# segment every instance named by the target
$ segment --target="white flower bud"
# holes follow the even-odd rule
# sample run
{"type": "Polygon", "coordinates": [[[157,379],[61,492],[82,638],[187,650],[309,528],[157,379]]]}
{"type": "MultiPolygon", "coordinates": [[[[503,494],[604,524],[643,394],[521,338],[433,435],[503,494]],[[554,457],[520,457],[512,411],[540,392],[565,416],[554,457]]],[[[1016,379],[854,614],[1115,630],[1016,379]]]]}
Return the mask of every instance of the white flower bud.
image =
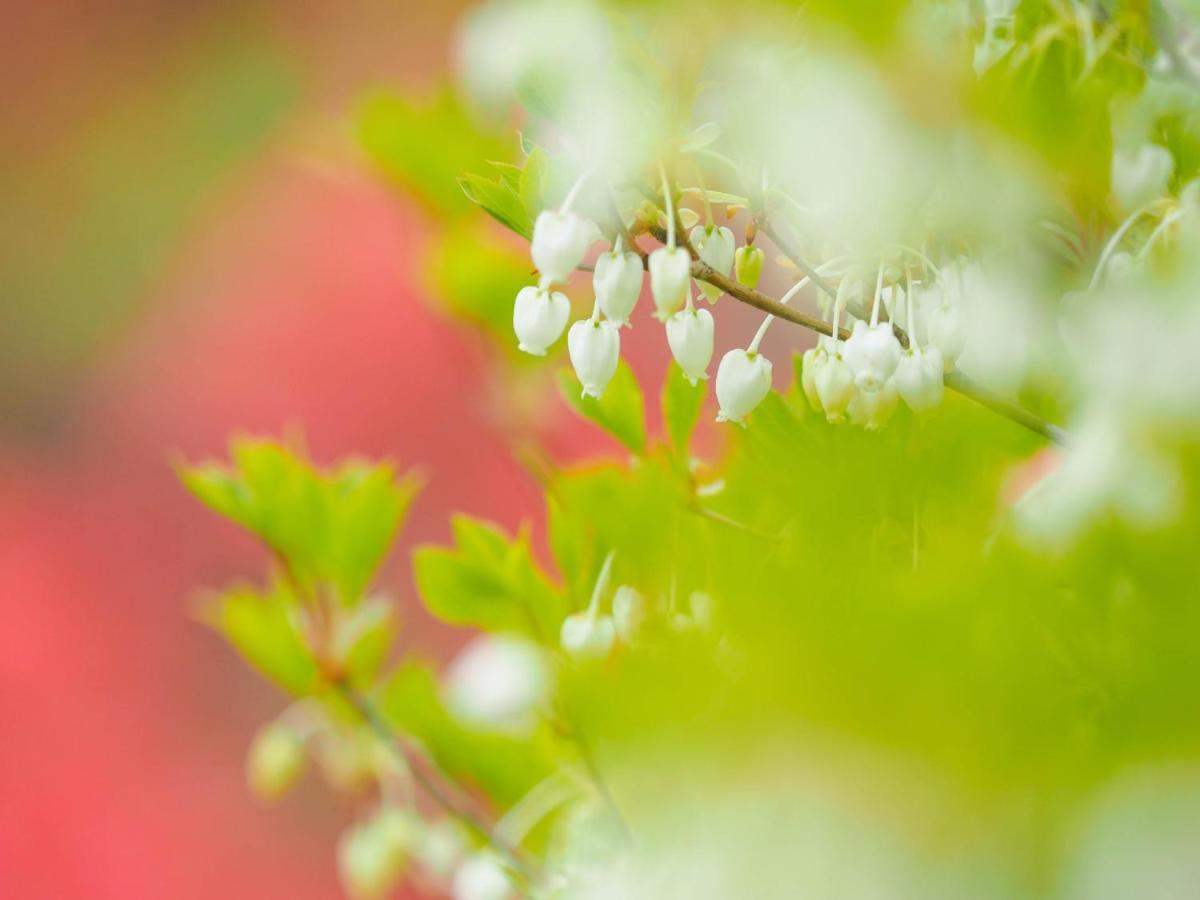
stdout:
{"type": "Polygon", "coordinates": [[[945,372],[951,371],[966,345],[966,330],[962,315],[957,305],[944,304],[929,311],[926,320],[926,326],[929,344],[940,352],[945,372]]]}
{"type": "Polygon", "coordinates": [[[873,392],[856,388],[847,409],[850,420],[854,423],[862,426],[871,431],[879,430],[891,417],[895,411],[898,401],[898,394],[893,379],[889,379],[873,392]]]}
{"type": "MultiPolygon", "coordinates": [[[[724,226],[704,226],[698,225],[690,232],[690,240],[701,260],[723,276],[728,276],[734,263],[736,243],[732,230],[724,226]]],[[[708,283],[701,282],[698,287],[710,302],[715,302],[722,294],[722,290],[708,283]]]]}
{"type": "Polygon", "coordinates": [[[461,828],[447,820],[441,820],[426,825],[418,835],[413,848],[413,853],[423,869],[440,880],[448,878],[462,857],[466,844],[466,839],[461,828]]]}
{"type": "Polygon", "coordinates": [[[292,729],[278,722],[271,722],[259,729],[253,740],[248,754],[246,766],[247,781],[254,793],[266,799],[273,799],[282,795],[291,787],[304,771],[306,759],[302,737],[292,729]]]}
{"type": "Polygon", "coordinates": [[[405,845],[397,839],[397,831],[379,818],[370,822],[352,826],[345,831],[339,841],[337,851],[339,874],[344,887],[351,897],[363,900],[374,900],[388,894],[402,875],[406,860],[405,845]]]}
{"type": "Polygon", "coordinates": [[[534,224],[531,246],[531,258],[541,277],[543,285],[564,282],[582,261],[594,234],[594,227],[576,213],[544,210],[538,216],[534,224]]]}
{"type": "Polygon", "coordinates": [[[650,254],[648,260],[651,288],[657,310],[656,314],[660,320],[665,320],[683,305],[689,288],[691,261],[689,254],[683,247],[660,247],[650,254]]]}
{"type": "Polygon", "coordinates": [[[842,353],[843,359],[854,375],[856,385],[867,392],[877,390],[894,372],[899,362],[902,349],[890,323],[880,323],[872,326],[859,319],[854,324],[851,336],[845,343],[842,353]]]}
{"type": "Polygon", "coordinates": [[[854,377],[849,368],[839,354],[831,353],[815,374],[815,386],[828,421],[837,422],[844,420],[847,407],[854,395],[854,377]]]}
{"type": "Polygon", "coordinates": [[[944,392],[943,373],[943,361],[940,351],[935,347],[909,349],[904,353],[893,377],[894,384],[899,394],[913,411],[920,412],[932,409],[942,402],[944,392]]]}
{"type": "Polygon", "coordinates": [[[600,398],[617,369],[620,345],[618,328],[610,322],[588,319],[574,323],[568,334],[568,347],[570,359],[582,386],[582,395],[600,398]]]}
{"type": "Polygon", "coordinates": [[[557,340],[565,328],[570,315],[570,303],[564,294],[530,286],[519,290],[514,307],[513,320],[514,330],[519,341],[518,348],[533,355],[544,356],[548,347],[557,340]]]}
{"type": "Polygon", "coordinates": [[[643,279],[643,265],[640,257],[634,251],[618,252],[614,251],[600,254],[596,261],[593,277],[593,288],[601,310],[607,319],[617,326],[626,326],[639,298],[643,279]]]}
{"type": "Polygon", "coordinates": [[[750,288],[755,288],[761,276],[765,261],[765,252],[759,247],[751,245],[745,245],[737,249],[735,253],[735,276],[737,281],[750,288]]]}
{"type": "Polygon", "coordinates": [[[716,380],[716,393],[719,404],[718,421],[727,421],[742,424],[745,416],[753,410],[765,397],[770,390],[772,377],[772,364],[760,353],[736,348],[725,354],[719,365],[716,380]]]}
{"type": "Polygon", "coordinates": [[[809,349],[802,355],[801,385],[804,395],[813,410],[819,412],[823,409],[816,385],[816,375],[820,368],[827,363],[828,355],[823,347],[818,346],[809,349]]]}
{"type": "Polygon", "coordinates": [[[630,586],[622,585],[615,592],[612,603],[614,624],[621,639],[627,643],[631,643],[644,624],[647,616],[645,600],[640,593],[630,586]]]}
{"type": "Polygon", "coordinates": [[[446,685],[446,701],[450,712],[464,724],[482,730],[517,734],[529,732],[535,723],[538,708],[549,691],[549,678],[545,662],[537,646],[525,639],[507,635],[484,635],[477,638],[459,653],[448,669],[446,685]]]}
{"type": "Polygon", "coordinates": [[[615,626],[612,617],[604,615],[596,615],[587,610],[567,616],[564,620],[560,630],[560,642],[563,649],[568,655],[577,660],[603,659],[611,652],[616,636],[615,626]]]}
{"type": "Polygon", "coordinates": [[[492,854],[485,852],[478,852],[465,859],[456,871],[451,888],[452,900],[507,900],[514,895],[514,885],[499,860],[492,854]]]}
{"type": "Polygon", "coordinates": [[[1124,211],[1131,211],[1165,194],[1169,180],[1174,168],[1174,159],[1169,150],[1157,144],[1147,143],[1132,149],[1118,149],[1114,152],[1111,173],[1111,190],[1124,211]]]}
{"type": "Polygon", "coordinates": [[[713,353],[714,325],[711,313],[705,309],[691,308],[681,310],[670,317],[666,322],[668,343],[675,360],[693,385],[699,380],[708,378],[706,371],[713,353]]]}

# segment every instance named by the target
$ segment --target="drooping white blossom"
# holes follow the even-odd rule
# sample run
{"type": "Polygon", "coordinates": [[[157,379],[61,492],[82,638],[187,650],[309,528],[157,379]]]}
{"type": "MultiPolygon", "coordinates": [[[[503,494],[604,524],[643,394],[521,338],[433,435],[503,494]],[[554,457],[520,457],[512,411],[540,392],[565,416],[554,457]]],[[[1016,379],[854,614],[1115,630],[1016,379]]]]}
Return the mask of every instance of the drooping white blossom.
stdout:
{"type": "Polygon", "coordinates": [[[707,378],[707,368],[713,355],[714,323],[711,313],[706,309],[690,307],[674,313],[666,322],[668,343],[674,358],[691,384],[707,378]]]}
{"type": "Polygon", "coordinates": [[[560,631],[560,643],[564,651],[573,658],[579,660],[589,660],[602,659],[610,653],[615,642],[616,628],[612,616],[597,614],[589,609],[567,616],[563,621],[560,631]]]}
{"type": "Polygon", "coordinates": [[[534,224],[531,246],[531,258],[541,277],[542,286],[565,282],[581,263],[595,233],[594,226],[576,213],[569,211],[543,210],[537,217],[534,224]]]}
{"type": "Polygon", "coordinates": [[[944,376],[942,355],[936,347],[914,348],[909,347],[902,355],[893,377],[893,381],[900,396],[911,409],[918,413],[934,408],[942,402],[944,391],[944,376]]]}
{"type": "Polygon", "coordinates": [[[446,703],[451,713],[464,724],[482,730],[506,733],[525,733],[534,725],[539,707],[549,690],[550,680],[545,661],[538,647],[526,639],[504,634],[480,636],[467,645],[452,662],[447,672],[445,687],[446,703]]]}
{"type": "Polygon", "coordinates": [[[580,321],[571,326],[568,335],[568,351],[574,370],[582,385],[582,396],[600,398],[616,371],[619,362],[620,342],[618,329],[610,322],[593,318],[580,321]]]}
{"type": "Polygon", "coordinates": [[[453,900],[508,900],[514,896],[515,886],[498,858],[490,852],[482,851],[468,856],[460,865],[455,874],[451,887],[453,900]]]}
{"type": "Polygon", "coordinates": [[[627,585],[623,585],[617,588],[612,601],[614,623],[618,634],[625,643],[632,643],[645,623],[647,613],[645,600],[637,590],[627,585]]]}
{"type": "MultiPolygon", "coordinates": [[[[697,225],[691,230],[690,240],[700,259],[721,275],[728,276],[734,264],[736,242],[732,230],[724,226],[709,226],[697,225]]],[[[722,290],[705,282],[699,282],[700,290],[710,302],[714,302],[721,296],[722,290]]]]}
{"type": "Polygon", "coordinates": [[[894,372],[900,360],[902,349],[890,323],[869,324],[862,320],[856,320],[853,326],[851,335],[842,348],[842,357],[854,377],[855,383],[861,390],[869,392],[879,390],[894,372]]]}
{"type": "Polygon", "coordinates": [[[648,258],[651,288],[656,307],[656,314],[660,320],[665,320],[682,306],[686,300],[690,282],[691,258],[685,249],[681,247],[662,246],[653,251],[648,258]]]}
{"type": "Polygon", "coordinates": [[[549,346],[560,338],[570,316],[570,303],[566,296],[560,292],[528,285],[519,291],[514,305],[513,320],[514,330],[519,342],[517,348],[532,355],[544,356],[549,346]]]}
{"type": "Polygon", "coordinates": [[[752,245],[744,245],[735,251],[734,267],[735,277],[738,282],[748,287],[753,288],[757,286],[765,263],[765,252],[759,247],[752,245]]]}
{"type": "Polygon", "coordinates": [[[735,349],[725,354],[720,362],[716,378],[716,393],[719,404],[717,420],[743,424],[745,418],[765,397],[770,390],[772,375],[772,363],[758,351],[735,349]]]}
{"type": "Polygon", "coordinates": [[[853,374],[839,353],[828,353],[823,364],[819,364],[814,377],[816,390],[827,418],[831,422],[841,422],[845,417],[846,409],[854,394],[855,387],[853,374]]]}
{"type": "Polygon", "coordinates": [[[615,250],[598,255],[595,265],[593,277],[593,288],[601,311],[608,320],[618,327],[626,326],[639,298],[643,281],[643,265],[640,257],[635,252],[615,250]]]}

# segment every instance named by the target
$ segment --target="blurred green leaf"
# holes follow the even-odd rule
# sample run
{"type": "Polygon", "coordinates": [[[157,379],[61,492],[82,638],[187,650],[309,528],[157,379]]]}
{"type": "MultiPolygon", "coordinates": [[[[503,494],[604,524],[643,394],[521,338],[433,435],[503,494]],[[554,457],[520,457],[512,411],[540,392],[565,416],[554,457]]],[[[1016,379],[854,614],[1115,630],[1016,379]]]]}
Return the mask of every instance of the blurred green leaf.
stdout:
{"type": "Polygon", "coordinates": [[[451,217],[469,212],[471,207],[455,187],[458,175],[482,158],[502,160],[510,151],[510,141],[481,130],[452,90],[445,88],[424,102],[385,91],[370,94],[361,101],[356,120],[357,135],[360,143],[376,165],[394,181],[420,198],[440,215],[451,217]]]}
{"type": "Polygon", "coordinates": [[[518,291],[529,283],[532,267],[528,257],[501,243],[476,224],[464,224],[449,228],[444,235],[436,236],[429,262],[432,281],[439,299],[443,299],[450,313],[487,331],[498,339],[497,344],[515,357],[518,353],[514,342],[510,340],[514,299],[518,291]]]}
{"type": "Polygon", "coordinates": [[[528,240],[532,235],[532,221],[519,194],[503,176],[496,182],[479,175],[468,173],[458,177],[458,182],[463,192],[468,199],[482,208],[500,223],[528,240]]]}
{"type": "Polygon", "coordinates": [[[661,397],[663,419],[670,444],[675,453],[686,465],[689,442],[699,417],[707,391],[707,381],[699,380],[695,385],[691,384],[677,364],[672,362],[668,370],[661,397]]]}
{"type": "Polygon", "coordinates": [[[303,695],[312,689],[316,676],[316,669],[309,651],[297,626],[295,600],[281,587],[269,594],[263,594],[249,587],[239,586],[203,603],[200,616],[224,636],[248,663],[289,693],[303,695]]]}
{"type": "Polygon", "coordinates": [[[643,396],[635,375],[625,361],[621,360],[614,376],[600,399],[582,396],[582,386],[571,369],[564,367],[558,374],[557,381],[562,397],[578,414],[600,426],[634,454],[644,454],[646,447],[646,437],[643,396]]]}
{"type": "Polygon", "coordinates": [[[455,548],[425,546],[417,549],[413,555],[414,578],[426,606],[436,617],[453,624],[474,626],[490,630],[520,631],[544,642],[556,642],[560,623],[566,612],[564,602],[533,560],[526,533],[511,539],[493,525],[461,515],[453,518],[455,548]]]}

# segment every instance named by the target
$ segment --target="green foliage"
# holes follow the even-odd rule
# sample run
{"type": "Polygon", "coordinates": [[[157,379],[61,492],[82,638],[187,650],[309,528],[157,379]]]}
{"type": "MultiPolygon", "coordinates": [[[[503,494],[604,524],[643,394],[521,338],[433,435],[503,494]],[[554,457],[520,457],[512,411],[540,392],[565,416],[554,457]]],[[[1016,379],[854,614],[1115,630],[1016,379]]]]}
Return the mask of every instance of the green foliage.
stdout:
{"type": "Polygon", "coordinates": [[[670,446],[677,456],[686,463],[689,442],[701,412],[707,391],[707,381],[698,381],[693,386],[676,363],[672,363],[668,370],[661,397],[663,419],[670,446]]]}
{"type": "MultiPolygon", "coordinates": [[[[460,318],[484,329],[497,338],[511,334],[513,299],[518,291],[529,283],[531,268],[529,261],[485,232],[476,223],[464,224],[450,229],[435,241],[430,260],[431,278],[437,295],[443,298],[450,312],[460,318]]],[[[528,358],[528,354],[517,354],[510,341],[497,341],[499,346],[508,350],[510,356],[528,358]]]]}
{"type": "Polygon", "coordinates": [[[302,696],[315,686],[316,670],[311,654],[300,631],[295,598],[282,586],[266,594],[245,586],[236,586],[220,595],[204,601],[200,610],[201,618],[221,633],[248,663],[289,693],[302,696]]]}
{"type": "Polygon", "coordinates": [[[413,558],[414,576],[421,595],[430,612],[447,622],[498,631],[517,631],[546,642],[556,640],[560,623],[566,613],[564,601],[534,561],[527,532],[511,538],[492,525],[460,515],[452,519],[455,549],[426,546],[416,549],[413,558]]]}
{"type": "Polygon", "coordinates": [[[646,446],[646,433],[644,417],[644,403],[641,389],[630,367],[622,359],[615,374],[600,399],[582,395],[582,386],[572,369],[566,368],[559,370],[557,381],[562,398],[581,416],[595,423],[619,441],[626,449],[635,454],[643,454],[646,446]]]}
{"type": "Polygon", "coordinates": [[[232,467],[211,463],[181,467],[179,475],[199,500],[258,536],[288,568],[306,592],[329,587],[344,605],[357,604],[372,579],[418,488],[418,481],[410,475],[399,479],[391,465],[349,460],[330,472],[319,471],[297,454],[274,442],[242,438],[231,442],[232,467]]]}
{"type": "Polygon", "coordinates": [[[397,731],[417,739],[443,772],[460,783],[476,787],[503,807],[509,807],[553,771],[562,749],[549,733],[543,732],[521,738],[481,733],[464,728],[453,719],[443,705],[434,674],[428,666],[409,660],[389,676],[379,690],[379,708],[397,731]]]}
{"type": "Polygon", "coordinates": [[[480,129],[454,92],[444,88],[426,103],[383,90],[362,99],[357,115],[356,126],[359,143],[375,163],[387,176],[426,202],[429,207],[443,216],[458,217],[474,208],[454,186],[458,175],[481,158],[502,158],[512,151],[506,147],[513,142],[501,139],[480,129]]]}

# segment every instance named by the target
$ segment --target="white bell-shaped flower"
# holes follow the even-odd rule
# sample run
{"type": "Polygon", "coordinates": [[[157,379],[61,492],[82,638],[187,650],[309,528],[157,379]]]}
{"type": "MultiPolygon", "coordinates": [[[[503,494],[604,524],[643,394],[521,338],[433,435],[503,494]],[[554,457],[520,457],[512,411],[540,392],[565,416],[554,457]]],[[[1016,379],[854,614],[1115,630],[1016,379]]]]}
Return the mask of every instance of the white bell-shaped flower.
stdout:
{"type": "Polygon", "coordinates": [[[713,353],[714,331],[713,317],[707,309],[691,307],[677,312],[666,321],[668,343],[674,358],[692,385],[707,377],[707,369],[713,353]]]}
{"type": "Polygon", "coordinates": [[[854,376],[839,353],[828,353],[824,364],[819,366],[815,375],[815,386],[822,406],[829,422],[841,422],[845,417],[846,409],[854,394],[854,376]]]}
{"type": "Polygon", "coordinates": [[[681,247],[670,247],[664,246],[653,251],[648,258],[651,288],[656,307],[656,315],[663,321],[682,306],[686,299],[690,281],[691,260],[687,251],[681,247]]]}
{"type": "Polygon", "coordinates": [[[718,421],[727,421],[743,425],[744,419],[765,397],[770,390],[772,378],[772,363],[759,352],[739,349],[726,352],[719,365],[716,380],[716,393],[719,404],[718,421]]]}
{"type": "Polygon", "coordinates": [[[878,390],[893,374],[900,360],[902,349],[890,323],[880,323],[870,326],[864,320],[856,320],[850,338],[845,342],[842,352],[842,357],[854,376],[856,386],[865,391],[878,390]]]}
{"type": "Polygon", "coordinates": [[[801,380],[801,387],[806,398],[813,410],[819,412],[823,409],[816,385],[817,372],[828,362],[828,354],[822,346],[817,346],[805,351],[802,357],[801,380]]]}
{"type": "Polygon", "coordinates": [[[499,859],[492,853],[481,851],[473,854],[465,859],[456,871],[451,887],[452,900],[510,900],[515,894],[515,886],[499,859]]]}
{"type": "MultiPolygon", "coordinates": [[[[732,230],[724,226],[706,226],[698,225],[691,230],[690,240],[701,260],[721,275],[728,276],[734,264],[736,242],[732,230]]],[[[721,289],[702,281],[699,285],[705,297],[711,302],[715,302],[722,294],[721,289]]]]}
{"type": "Polygon", "coordinates": [[[928,311],[925,321],[929,345],[940,352],[945,372],[951,371],[965,348],[966,340],[966,325],[958,304],[944,303],[928,311]]]}
{"type": "Polygon", "coordinates": [[[538,708],[549,691],[549,676],[544,658],[536,645],[525,639],[509,635],[484,635],[477,638],[459,653],[448,669],[445,687],[447,709],[463,724],[480,730],[517,734],[528,733],[535,724],[538,708]]]}
{"type": "Polygon", "coordinates": [[[593,276],[593,287],[601,311],[608,320],[618,327],[629,325],[629,319],[639,298],[643,279],[643,265],[640,257],[635,252],[615,250],[598,255],[593,276]]]}
{"type": "Polygon", "coordinates": [[[602,659],[610,653],[615,642],[616,628],[611,616],[597,614],[589,609],[568,616],[564,619],[560,631],[560,643],[564,651],[575,660],[587,660],[602,659]]]}
{"type": "Polygon", "coordinates": [[[867,391],[856,387],[847,408],[847,414],[852,422],[872,431],[880,430],[894,413],[898,404],[898,393],[893,379],[890,378],[873,391],[867,391]]]}
{"type": "Polygon", "coordinates": [[[613,619],[618,635],[627,644],[633,642],[646,621],[647,613],[645,600],[637,590],[627,585],[622,585],[617,588],[612,601],[613,619]]]}
{"type": "Polygon", "coordinates": [[[1119,148],[1114,152],[1111,171],[1111,185],[1113,193],[1124,211],[1131,211],[1165,194],[1174,166],[1173,156],[1167,148],[1153,143],[1146,143],[1134,148],[1119,148]]]}
{"type": "Polygon", "coordinates": [[[372,821],[351,826],[342,835],[338,843],[337,856],[339,875],[348,895],[356,900],[376,900],[385,896],[395,887],[403,872],[407,857],[406,846],[397,840],[393,829],[379,818],[372,821]]]}
{"type": "Polygon", "coordinates": [[[565,328],[570,315],[570,304],[566,296],[559,292],[527,285],[519,291],[514,305],[513,320],[514,330],[519,342],[517,348],[533,355],[544,356],[549,346],[557,340],[565,328]]]}
{"type": "Polygon", "coordinates": [[[568,351],[574,370],[582,385],[582,396],[600,398],[616,371],[619,359],[620,342],[618,329],[610,322],[593,318],[576,322],[568,331],[568,351]]]}
{"type": "Polygon", "coordinates": [[[531,246],[532,260],[540,275],[543,286],[566,281],[582,261],[595,233],[594,226],[582,217],[571,211],[544,210],[537,217],[534,224],[531,246]]]}
{"type": "Polygon", "coordinates": [[[904,353],[893,377],[893,381],[900,396],[913,411],[920,412],[934,408],[942,402],[944,392],[943,373],[943,361],[940,351],[935,347],[908,349],[904,353]]]}
{"type": "Polygon", "coordinates": [[[746,245],[736,249],[734,269],[736,280],[747,287],[755,288],[760,278],[765,262],[765,252],[759,247],[751,245],[746,245]]]}

